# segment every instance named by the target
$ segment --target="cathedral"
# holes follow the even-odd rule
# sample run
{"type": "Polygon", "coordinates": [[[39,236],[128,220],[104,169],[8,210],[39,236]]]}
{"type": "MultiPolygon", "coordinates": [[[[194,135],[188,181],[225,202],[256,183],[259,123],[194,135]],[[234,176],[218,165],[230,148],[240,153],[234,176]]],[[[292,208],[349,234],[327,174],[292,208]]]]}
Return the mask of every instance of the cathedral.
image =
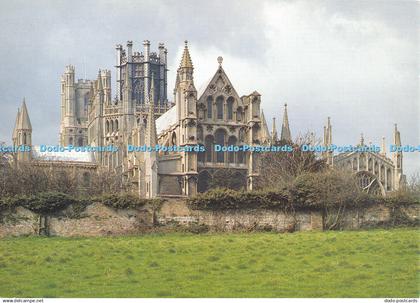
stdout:
{"type": "MultiPolygon", "coordinates": [[[[275,118],[270,133],[261,105],[261,95],[256,91],[240,96],[229,79],[223,67],[223,57],[215,59],[215,73],[197,91],[194,79],[194,66],[186,40],[180,64],[177,70],[172,102],[168,101],[167,86],[167,50],[161,42],[156,53],[150,51],[150,42],[146,40],[143,44],[143,52],[133,51],[133,43],[128,40],[125,50],[122,45],[116,45],[116,89],[114,97],[111,92],[111,71],[99,70],[96,80],[75,79],[75,67],[67,66],[61,80],[61,103],[60,146],[89,147],[99,147],[94,151],[57,151],[45,150],[40,146],[32,146],[32,128],[25,100],[18,111],[13,136],[13,146],[30,146],[31,152],[19,151],[15,153],[15,161],[33,161],[36,165],[45,166],[51,165],[70,168],[80,173],[81,178],[89,183],[89,175],[101,168],[112,170],[132,184],[140,197],[150,198],[158,196],[190,196],[210,189],[213,178],[219,178],[221,171],[229,170],[241,188],[252,190],[258,173],[257,153],[243,149],[244,146],[274,144],[279,141],[292,142],[286,104],[284,110],[280,138],[278,138],[275,118]],[[240,146],[237,152],[215,149],[216,146],[240,146]],[[130,149],[130,147],[153,147],[149,150],[130,149]],[[107,146],[114,146],[115,150],[100,149],[107,146]]],[[[404,180],[402,169],[402,154],[396,152],[391,160],[385,153],[343,153],[336,155],[326,151],[323,155],[330,166],[346,169],[357,175],[361,186],[366,191],[384,195],[388,192],[398,189],[404,180]]],[[[324,131],[324,146],[332,145],[332,127],[329,119],[324,131]]],[[[401,145],[400,134],[395,126],[394,144],[401,145]]]]}

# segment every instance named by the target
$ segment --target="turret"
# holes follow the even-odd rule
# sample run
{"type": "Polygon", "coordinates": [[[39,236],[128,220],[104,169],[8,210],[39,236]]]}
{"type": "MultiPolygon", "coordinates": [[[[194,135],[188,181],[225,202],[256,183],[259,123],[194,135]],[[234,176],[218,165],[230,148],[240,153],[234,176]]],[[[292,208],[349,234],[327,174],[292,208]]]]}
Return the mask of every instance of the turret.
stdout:
{"type": "Polygon", "coordinates": [[[276,119],[277,118],[273,117],[272,130],[271,134],[271,138],[272,144],[274,144],[278,141],[278,137],[276,123],[276,119]]]}
{"type": "Polygon", "coordinates": [[[16,158],[18,162],[23,161],[29,161],[31,158],[32,134],[32,128],[28,112],[26,105],[25,99],[23,99],[22,105],[18,113],[16,118],[16,122],[13,135],[14,141],[15,146],[21,146],[21,148],[16,154],[16,158]]]}
{"type": "Polygon", "coordinates": [[[74,123],[76,107],[75,100],[75,68],[71,65],[67,65],[63,76],[64,84],[62,88],[64,98],[63,103],[64,101],[64,120],[66,125],[73,125],[74,123]]]}
{"type": "Polygon", "coordinates": [[[289,126],[288,116],[287,109],[287,103],[285,103],[284,106],[284,110],[283,121],[281,131],[281,135],[280,140],[283,141],[288,142],[292,142],[291,134],[289,126]]]}
{"type": "Polygon", "coordinates": [[[386,147],[385,138],[383,135],[382,139],[381,148],[381,155],[385,157],[386,157],[386,147]]]}
{"type": "MultiPolygon", "coordinates": [[[[147,121],[146,134],[145,142],[146,146],[153,148],[153,150],[145,154],[145,172],[146,192],[146,196],[150,198],[156,197],[158,193],[158,152],[154,149],[157,143],[157,139],[155,117],[155,107],[153,102],[149,102],[149,109],[147,121]]],[[[152,100],[154,99],[154,81],[152,81],[150,90],[149,95],[149,99],[152,100]]]]}
{"type": "MultiPolygon", "coordinates": [[[[403,169],[403,154],[401,150],[394,152],[392,156],[392,160],[394,164],[395,170],[394,168],[395,174],[394,173],[395,182],[395,190],[399,189],[403,184],[404,180],[403,169]]],[[[397,127],[397,123],[394,126],[394,137],[393,144],[398,147],[401,147],[401,138],[400,133],[397,127]]]]}
{"type": "MultiPolygon", "coordinates": [[[[329,116],[327,119],[327,124],[328,125],[324,126],[324,136],[323,143],[324,147],[329,148],[332,144],[332,131],[331,120],[329,116]]],[[[330,150],[323,152],[322,154],[328,165],[333,165],[333,152],[330,150]]]]}
{"type": "Polygon", "coordinates": [[[104,99],[104,103],[108,106],[112,105],[111,104],[111,74],[110,70],[102,70],[101,73],[101,78],[102,82],[104,99]]]}

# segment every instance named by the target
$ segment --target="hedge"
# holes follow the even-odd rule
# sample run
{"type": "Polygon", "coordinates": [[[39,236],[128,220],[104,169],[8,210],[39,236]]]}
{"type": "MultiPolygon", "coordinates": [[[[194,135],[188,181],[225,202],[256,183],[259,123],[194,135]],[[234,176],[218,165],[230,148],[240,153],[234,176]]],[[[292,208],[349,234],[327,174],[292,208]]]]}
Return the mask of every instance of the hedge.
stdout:
{"type": "Polygon", "coordinates": [[[293,210],[320,210],[328,208],[336,208],[340,207],[353,208],[358,208],[371,206],[377,204],[396,207],[412,205],[420,202],[410,193],[405,191],[397,192],[386,197],[370,195],[364,192],[354,192],[350,194],[344,194],[336,199],[330,197],[326,200],[320,199],[320,193],[314,188],[310,188],[302,186],[298,183],[293,185],[288,189],[275,190],[269,191],[236,191],[228,189],[216,189],[201,193],[187,199],[187,206],[193,210],[210,210],[212,211],[242,209],[246,210],[255,209],[270,209],[293,210]]]}
{"type": "Polygon", "coordinates": [[[21,206],[37,213],[46,215],[60,211],[72,205],[77,207],[80,206],[86,207],[85,206],[94,202],[97,202],[116,209],[134,209],[149,204],[153,207],[161,204],[161,199],[142,199],[133,194],[128,193],[114,194],[108,194],[100,196],[80,198],[75,198],[63,193],[57,192],[42,192],[37,194],[28,196],[0,197],[0,210],[11,209],[21,206]]]}

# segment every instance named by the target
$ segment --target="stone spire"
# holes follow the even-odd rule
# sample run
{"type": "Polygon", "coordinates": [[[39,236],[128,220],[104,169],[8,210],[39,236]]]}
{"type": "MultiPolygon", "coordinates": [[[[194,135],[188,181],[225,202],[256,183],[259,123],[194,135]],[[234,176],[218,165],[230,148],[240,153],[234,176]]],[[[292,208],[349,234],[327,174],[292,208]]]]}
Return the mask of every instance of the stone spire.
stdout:
{"type": "Polygon", "coordinates": [[[261,119],[262,137],[262,141],[265,142],[269,142],[271,138],[270,139],[270,134],[268,128],[268,127],[263,110],[261,112],[261,119]]]}
{"type": "Polygon", "coordinates": [[[193,68],[193,66],[191,58],[188,47],[188,42],[189,41],[185,40],[184,53],[183,51],[182,59],[180,64],[180,68],[193,68]]]}
{"type": "Polygon", "coordinates": [[[25,99],[23,99],[23,101],[20,112],[20,116],[17,129],[26,130],[32,130],[32,128],[27,109],[25,99]]]}
{"type": "Polygon", "coordinates": [[[282,122],[281,136],[280,140],[285,141],[291,142],[292,141],[291,137],[291,133],[290,131],[288,118],[287,107],[287,103],[285,103],[284,107],[283,124],[282,122]]]}
{"type": "Polygon", "coordinates": [[[362,146],[366,145],[364,143],[364,136],[362,132],[360,135],[360,145],[362,146]]]}
{"type": "Polygon", "coordinates": [[[18,109],[15,122],[13,133],[12,139],[14,143],[15,143],[15,142],[17,138],[17,131],[19,123],[20,115],[20,110],[18,107],[18,109]]]}

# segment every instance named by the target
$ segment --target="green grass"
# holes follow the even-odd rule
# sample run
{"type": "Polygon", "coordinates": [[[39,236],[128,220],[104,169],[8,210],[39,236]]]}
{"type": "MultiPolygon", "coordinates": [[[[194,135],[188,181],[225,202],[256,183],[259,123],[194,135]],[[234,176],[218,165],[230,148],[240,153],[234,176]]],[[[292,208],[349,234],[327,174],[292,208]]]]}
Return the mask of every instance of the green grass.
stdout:
{"type": "Polygon", "coordinates": [[[418,297],[418,278],[419,237],[416,229],[396,229],[389,230],[330,232],[305,232],[290,234],[258,233],[244,234],[212,234],[200,235],[180,234],[150,235],[134,237],[69,238],[9,238],[0,240],[0,297],[418,297]]]}

